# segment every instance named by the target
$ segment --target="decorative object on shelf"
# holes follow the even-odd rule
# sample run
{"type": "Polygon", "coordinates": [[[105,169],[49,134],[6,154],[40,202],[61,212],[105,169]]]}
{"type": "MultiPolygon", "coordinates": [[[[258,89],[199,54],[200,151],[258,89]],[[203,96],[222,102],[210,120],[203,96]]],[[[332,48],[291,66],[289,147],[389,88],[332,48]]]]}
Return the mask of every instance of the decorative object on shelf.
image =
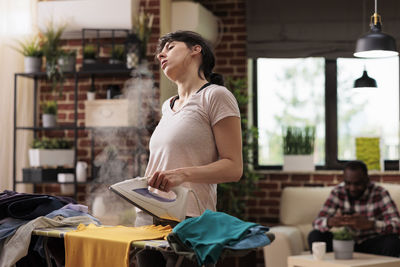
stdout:
{"type": "Polygon", "coordinates": [[[378,58],[396,56],[398,55],[395,39],[391,36],[381,31],[381,27],[382,21],[381,16],[377,12],[377,0],[375,0],[375,9],[374,13],[371,17],[370,28],[371,26],[370,32],[369,32],[357,40],[356,47],[354,55],[355,57],[372,58],[378,58]]]}
{"type": "Polygon", "coordinates": [[[363,161],[367,166],[369,171],[370,170],[381,170],[380,144],[380,138],[378,137],[358,137],[355,139],[356,147],[356,159],[359,160],[363,161]]]}
{"type": "Polygon", "coordinates": [[[151,32],[152,25],[153,23],[154,15],[150,13],[144,13],[144,10],[142,6],[140,9],[139,15],[134,20],[132,32],[136,34],[140,41],[140,60],[145,59],[146,57],[147,49],[147,45],[151,32]]]}
{"type": "Polygon", "coordinates": [[[377,84],[376,80],[368,76],[365,66],[364,67],[363,75],[359,78],[355,80],[354,84],[354,88],[377,88],[377,84]]]}
{"type": "Polygon", "coordinates": [[[258,129],[253,126],[249,127],[247,117],[247,106],[250,98],[247,92],[247,83],[246,79],[235,79],[227,77],[225,84],[228,89],[233,93],[238,102],[239,108],[241,112],[241,122],[243,146],[242,150],[243,166],[243,175],[239,182],[218,184],[217,197],[218,200],[217,205],[217,210],[225,212],[233,216],[243,219],[248,219],[245,217],[246,199],[250,198],[257,190],[256,185],[260,175],[254,171],[252,167],[254,162],[253,154],[254,150],[257,145],[258,129]]]}
{"type": "Polygon", "coordinates": [[[72,173],[59,173],[57,176],[57,180],[60,184],[61,182],[60,189],[61,193],[66,195],[70,195],[74,194],[74,185],[72,184],[62,184],[65,183],[70,183],[74,182],[74,174],[72,173]]]}
{"type": "Polygon", "coordinates": [[[112,64],[123,64],[125,60],[125,47],[122,45],[115,45],[112,47],[111,58],[109,59],[109,63],[112,64]]]}
{"type": "Polygon", "coordinates": [[[42,137],[44,138],[34,140],[31,149],[29,149],[29,161],[31,167],[50,166],[74,166],[74,151],[71,142],[65,139],[53,138],[51,139],[46,137],[42,137]]]}
{"type": "Polygon", "coordinates": [[[87,93],[87,99],[88,101],[92,101],[95,100],[96,93],[96,89],[94,84],[93,82],[88,92],[87,93]]]}
{"type": "Polygon", "coordinates": [[[129,34],[127,38],[125,46],[126,48],[126,65],[128,69],[131,69],[137,67],[139,63],[140,55],[140,41],[136,34],[129,34]]]}
{"type": "Polygon", "coordinates": [[[86,52],[81,70],[86,71],[111,70],[127,70],[125,62],[126,58],[126,53],[125,49],[126,39],[129,34],[129,29],[86,29],[86,28],[82,30],[82,51],[86,52]],[[85,60],[86,57],[89,60],[85,60]]]}
{"type": "Polygon", "coordinates": [[[121,95],[122,97],[122,93],[119,85],[113,84],[111,84],[107,86],[107,90],[106,93],[107,99],[113,99],[120,98],[121,95]]]}
{"type": "Polygon", "coordinates": [[[283,148],[284,158],[283,171],[311,171],[315,170],[313,153],[314,151],[315,131],[315,127],[311,126],[299,127],[289,126],[284,130],[283,141],[283,148]]]}
{"type": "Polygon", "coordinates": [[[58,106],[56,101],[54,100],[50,100],[48,101],[44,101],[41,106],[42,108],[42,124],[44,128],[47,128],[56,127],[57,123],[57,110],[58,106]]]}
{"type": "Polygon", "coordinates": [[[41,33],[43,37],[43,42],[42,46],[43,48],[43,53],[46,59],[46,72],[48,80],[51,82],[51,86],[53,91],[59,90],[59,94],[61,95],[63,87],[64,78],[62,70],[58,65],[58,60],[62,54],[61,45],[61,36],[66,26],[65,25],[57,26],[51,21],[47,24],[46,31],[41,33]]]}
{"type": "Polygon", "coordinates": [[[85,46],[83,50],[83,63],[86,64],[92,64],[96,63],[96,58],[97,52],[95,46],[91,44],[89,44],[85,46]]]}
{"type": "Polygon", "coordinates": [[[71,168],[62,168],[64,167],[52,168],[35,167],[33,168],[23,168],[23,181],[26,182],[34,182],[32,183],[39,182],[57,182],[57,175],[60,173],[73,173],[75,169],[71,168]]]}
{"type": "Polygon", "coordinates": [[[343,227],[338,230],[334,231],[333,232],[333,248],[335,259],[352,259],[353,257],[354,245],[354,236],[352,232],[346,227],[343,227]]]}
{"type": "Polygon", "coordinates": [[[100,99],[102,100],[85,101],[85,127],[124,127],[137,126],[137,120],[138,114],[134,113],[135,107],[126,99],[100,99]]]}
{"type": "Polygon", "coordinates": [[[83,161],[78,161],[76,167],[76,173],[77,181],[80,182],[86,182],[87,178],[87,169],[88,165],[87,162],[83,161]]]}
{"type": "Polygon", "coordinates": [[[77,53],[76,50],[64,51],[66,50],[61,50],[60,56],[57,61],[57,63],[62,73],[67,72],[75,72],[76,58],[77,53]]]}
{"type": "Polygon", "coordinates": [[[39,36],[35,35],[23,41],[17,41],[19,45],[19,48],[15,48],[17,51],[21,53],[24,57],[24,72],[29,73],[41,72],[43,52],[39,36]]]}

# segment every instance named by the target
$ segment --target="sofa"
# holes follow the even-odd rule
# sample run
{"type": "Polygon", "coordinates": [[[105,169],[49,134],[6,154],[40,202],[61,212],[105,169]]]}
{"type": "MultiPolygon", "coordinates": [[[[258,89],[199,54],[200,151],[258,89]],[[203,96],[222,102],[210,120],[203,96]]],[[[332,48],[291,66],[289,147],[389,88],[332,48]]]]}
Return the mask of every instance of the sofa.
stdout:
{"type": "MultiPolygon", "coordinates": [[[[312,228],[312,223],[318,214],[333,187],[328,187],[285,187],[282,192],[280,204],[279,225],[271,227],[270,231],[275,234],[275,239],[272,244],[264,248],[264,259],[266,267],[287,267],[287,256],[310,253],[307,240],[308,235],[312,228]]],[[[400,206],[400,184],[377,183],[387,189],[399,209],[400,206]]]]}

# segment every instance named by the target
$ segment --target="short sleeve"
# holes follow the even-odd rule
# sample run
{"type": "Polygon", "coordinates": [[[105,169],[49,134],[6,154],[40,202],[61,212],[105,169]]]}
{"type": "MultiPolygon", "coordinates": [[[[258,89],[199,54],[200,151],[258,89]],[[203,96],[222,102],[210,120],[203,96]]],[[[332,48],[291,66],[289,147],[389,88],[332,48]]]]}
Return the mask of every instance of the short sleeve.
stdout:
{"type": "Polygon", "coordinates": [[[236,117],[240,117],[240,112],[237,101],[233,94],[226,88],[222,86],[215,86],[217,87],[210,88],[209,92],[207,112],[210,120],[211,126],[214,126],[218,122],[224,118],[232,116],[236,117]]]}

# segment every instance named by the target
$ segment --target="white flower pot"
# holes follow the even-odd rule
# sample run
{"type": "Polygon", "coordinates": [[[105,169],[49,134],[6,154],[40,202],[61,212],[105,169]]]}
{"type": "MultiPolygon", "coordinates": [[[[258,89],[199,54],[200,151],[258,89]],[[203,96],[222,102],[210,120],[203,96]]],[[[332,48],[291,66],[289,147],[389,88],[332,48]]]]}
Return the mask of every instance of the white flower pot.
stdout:
{"type": "Polygon", "coordinates": [[[314,171],[315,169],[313,153],[309,155],[284,155],[284,158],[283,171],[314,171]]]}
{"type": "Polygon", "coordinates": [[[29,149],[29,161],[31,167],[48,166],[74,166],[74,149],[29,149]]]}
{"type": "Polygon", "coordinates": [[[36,57],[25,57],[24,60],[24,71],[27,73],[32,73],[39,72],[41,71],[42,63],[42,58],[36,57]]]}
{"type": "Polygon", "coordinates": [[[333,240],[333,249],[335,257],[335,259],[351,259],[353,258],[354,242],[353,240],[333,240]]]}
{"type": "Polygon", "coordinates": [[[95,92],[88,91],[87,94],[87,100],[90,101],[96,100],[95,99],[95,94],[96,96],[95,92]]]}
{"type": "Polygon", "coordinates": [[[42,114],[42,123],[44,128],[47,128],[56,127],[57,123],[57,119],[56,115],[50,114],[42,114]]]}

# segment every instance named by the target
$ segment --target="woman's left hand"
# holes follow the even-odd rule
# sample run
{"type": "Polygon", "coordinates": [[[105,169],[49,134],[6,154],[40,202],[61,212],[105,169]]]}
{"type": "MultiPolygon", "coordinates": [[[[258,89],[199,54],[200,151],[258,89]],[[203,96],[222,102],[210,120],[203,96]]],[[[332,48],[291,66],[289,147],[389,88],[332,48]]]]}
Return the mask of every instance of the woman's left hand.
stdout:
{"type": "Polygon", "coordinates": [[[175,187],[181,184],[185,181],[185,176],[183,171],[178,169],[174,170],[162,171],[156,171],[151,177],[148,181],[148,185],[159,190],[167,192],[171,190],[171,188],[175,187]]]}

